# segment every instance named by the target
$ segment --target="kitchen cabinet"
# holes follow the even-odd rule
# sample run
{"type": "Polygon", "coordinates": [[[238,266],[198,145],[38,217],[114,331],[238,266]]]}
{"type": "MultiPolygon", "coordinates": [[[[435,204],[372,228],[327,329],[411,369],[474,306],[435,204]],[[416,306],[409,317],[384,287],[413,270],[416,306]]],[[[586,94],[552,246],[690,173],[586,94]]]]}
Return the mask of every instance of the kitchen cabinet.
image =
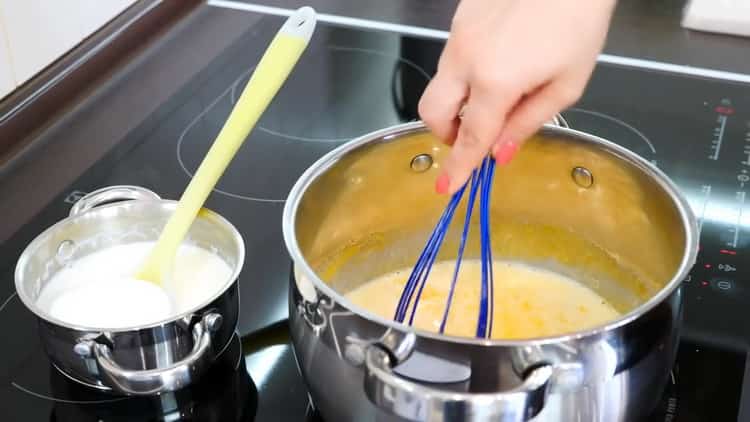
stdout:
{"type": "Polygon", "coordinates": [[[11,66],[17,84],[22,84],[59,58],[129,6],[136,0],[37,0],[33,1],[17,0],[0,0],[0,18],[6,34],[11,66]]]}

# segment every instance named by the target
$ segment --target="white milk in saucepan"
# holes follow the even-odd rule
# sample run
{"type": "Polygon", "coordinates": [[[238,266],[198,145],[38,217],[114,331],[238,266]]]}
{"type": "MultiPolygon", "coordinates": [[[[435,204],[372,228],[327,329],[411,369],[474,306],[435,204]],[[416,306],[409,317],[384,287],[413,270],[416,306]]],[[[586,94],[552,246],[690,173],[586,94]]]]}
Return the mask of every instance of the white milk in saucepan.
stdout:
{"type": "Polygon", "coordinates": [[[230,280],[232,269],[223,259],[207,250],[191,245],[182,245],[178,251],[171,276],[162,286],[132,278],[156,242],[137,242],[107,248],[93,253],[75,261],[54,275],[43,289],[36,304],[51,316],[67,323],[94,328],[124,328],[154,323],[200,306],[223,289],[230,280]]]}
{"type": "MultiPolygon", "coordinates": [[[[558,335],[592,327],[615,319],[620,315],[606,300],[584,285],[559,274],[519,263],[495,261],[493,266],[494,290],[494,316],[492,337],[496,339],[513,339],[558,335]]],[[[478,321],[481,272],[481,262],[477,260],[464,260],[461,265],[445,333],[453,335],[474,337],[478,321]]],[[[384,275],[366,283],[348,293],[347,297],[359,306],[385,318],[392,319],[401,294],[411,272],[410,268],[384,275]]],[[[416,327],[435,332],[439,329],[455,268],[455,261],[438,262],[432,267],[418,306],[414,321],[416,327]]]]}

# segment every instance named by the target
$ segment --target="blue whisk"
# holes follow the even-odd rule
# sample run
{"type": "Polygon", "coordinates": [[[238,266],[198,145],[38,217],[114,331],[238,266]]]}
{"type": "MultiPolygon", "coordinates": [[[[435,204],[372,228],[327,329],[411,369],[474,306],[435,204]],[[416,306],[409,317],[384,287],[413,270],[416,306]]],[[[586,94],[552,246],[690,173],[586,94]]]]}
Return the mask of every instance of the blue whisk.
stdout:
{"type": "Polygon", "coordinates": [[[490,338],[492,334],[492,320],[494,300],[493,287],[492,257],[490,243],[489,218],[490,190],[496,162],[490,157],[486,157],[480,167],[473,171],[471,178],[462,188],[453,195],[444,211],[418,259],[402,293],[395,312],[394,321],[403,322],[409,312],[408,324],[412,325],[416,314],[420,298],[432,267],[454,214],[468,185],[469,189],[467,209],[454,272],[446,304],[443,314],[439,332],[444,332],[467,239],[473,210],[478,191],[479,193],[480,233],[481,274],[480,305],[476,337],[483,338],[490,338]]]}

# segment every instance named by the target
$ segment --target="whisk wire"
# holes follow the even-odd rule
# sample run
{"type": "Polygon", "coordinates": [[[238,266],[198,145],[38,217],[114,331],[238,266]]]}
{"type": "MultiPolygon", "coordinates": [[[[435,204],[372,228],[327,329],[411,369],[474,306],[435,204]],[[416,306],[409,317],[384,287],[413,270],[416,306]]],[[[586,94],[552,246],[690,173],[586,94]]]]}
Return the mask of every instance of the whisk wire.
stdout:
{"type": "Polygon", "coordinates": [[[483,226],[486,232],[485,241],[486,256],[484,262],[489,263],[488,275],[489,289],[489,330],[487,338],[491,338],[493,333],[494,311],[494,287],[493,264],[494,262],[492,254],[490,227],[490,195],[492,183],[494,179],[495,165],[495,160],[490,160],[488,165],[489,169],[489,174],[487,178],[487,182],[488,186],[486,191],[484,203],[485,217],[483,226]]]}
{"type": "MultiPolygon", "coordinates": [[[[453,195],[430,237],[425,248],[420,255],[399,300],[394,319],[399,322],[403,322],[412,300],[417,286],[420,286],[419,292],[413,308],[416,309],[419,295],[427,279],[431,267],[436,257],[445,235],[448,226],[465,190],[465,185],[453,195]]],[[[410,325],[413,321],[413,316],[410,320],[410,325]]]]}
{"type": "Polygon", "coordinates": [[[478,337],[490,338],[492,331],[492,319],[494,308],[493,275],[489,223],[489,197],[491,184],[494,171],[494,160],[488,158],[483,161],[480,173],[484,176],[481,181],[480,206],[480,239],[481,267],[481,282],[480,307],[476,335],[478,337]]]}
{"type": "Polygon", "coordinates": [[[439,332],[443,334],[447,323],[448,316],[455,290],[455,286],[456,284],[469,230],[471,217],[480,181],[476,169],[472,172],[470,192],[468,199],[466,215],[462,234],[458,250],[458,255],[452,280],[451,281],[450,288],[442,318],[439,332]]]}
{"type": "Polygon", "coordinates": [[[419,270],[421,276],[417,284],[419,286],[410,315],[409,321],[409,325],[413,324],[416,313],[422,293],[427,281],[431,269],[434,263],[443,241],[450,222],[464,192],[463,186],[462,188],[457,194],[454,202],[449,203],[449,212],[440,227],[438,236],[435,241],[434,245],[426,259],[423,263],[423,268],[419,270]]]}
{"type": "Polygon", "coordinates": [[[477,194],[479,193],[481,275],[480,305],[476,336],[489,338],[492,334],[492,318],[494,310],[494,287],[489,222],[489,208],[491,187],[495,168],[495,161],[487,156],[478,170],[474,170],[470,180],[466,183],[452,196],[419,257],[407,281],[395,311],[394,320],[402,323],[411,307],[408,324],[413,325],[421,296],[429,276],[430,270],[435,261],[456,210],[468,185],[470,185],[465,219],[458,250],[458,254],[449,292],[440,325],[440,333],[444,332],[453,298],[470,226],[471,217],[477,194]]]}
{"type": "Polygon", "coordinates": [[[419,281],[419,288],[416,295],[409,319],[409,325],[413,324],[417,309],[432,266],[434,263],[443,241],[446,233],[456,209],[463,195],[466,186],[464,185],[455,195],[455,202],[450,203],[450,211],[446,219],[440,227],[440,233],[429,256],[425,263],[425,267],[422,278],[419,281]]]}
{"type": "Polygon", "coordinates": [[[450,201],[429,239],[426,246],[421,253],[401,295],[394,319],[400,322],[402,322],[418,281],[426,268],[423,264],[432,252],[435,243],[439,235],[438,229],[450,213],[451,206],[450,201]]]}

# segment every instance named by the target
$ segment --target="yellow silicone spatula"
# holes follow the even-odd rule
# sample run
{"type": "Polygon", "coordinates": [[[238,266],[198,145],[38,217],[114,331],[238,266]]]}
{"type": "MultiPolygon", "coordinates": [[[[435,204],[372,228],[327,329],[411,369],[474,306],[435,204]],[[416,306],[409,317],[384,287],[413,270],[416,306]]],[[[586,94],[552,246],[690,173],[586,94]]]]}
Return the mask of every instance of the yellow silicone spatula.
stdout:
{"type": "Polygon", "coordinates": [[[154,248],[136,275],[138,279],[161,284],[170,270],[178,248],[205,201],[239,148],[260,117],[285,81],[308,44],[314,30],[316,21],[315,11],[309,7],[302,7],[292,14],[282,26],[266,50],[230,115],[179,201],[175,211],[166,224],[154,248]]]}

